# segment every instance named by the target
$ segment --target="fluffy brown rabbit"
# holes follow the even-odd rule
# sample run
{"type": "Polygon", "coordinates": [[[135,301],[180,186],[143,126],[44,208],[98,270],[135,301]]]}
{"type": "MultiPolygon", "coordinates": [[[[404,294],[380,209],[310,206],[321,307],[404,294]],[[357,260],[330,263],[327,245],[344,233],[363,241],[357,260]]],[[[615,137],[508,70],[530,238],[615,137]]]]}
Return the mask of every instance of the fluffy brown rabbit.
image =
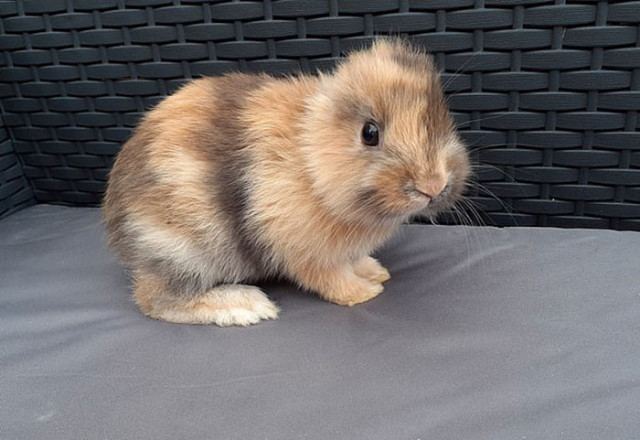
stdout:
{"type": "Polygon", "coordinates": [[[382,292],[389,273],[369,254],[391,236],[402,223],[418,213],[432,215],[452,205],[461,196],[469,171],[468,155],[453,127],[433,62],[425,53],[400,40],[380,39],[368,49],[351,54],[332,74],[278,78],[261,75],[231,74],[222,77],[197,79],[157,105],[142,121],[133,137],[121,149],[110,176],[103,208],[110,244],[132,271],[135,301],[147,316],[170,322],[243,326],[278,317],[278,307],[253,282],[270,277],[285,278],[331,302],[351,306],[372,299],[382,292]]]}

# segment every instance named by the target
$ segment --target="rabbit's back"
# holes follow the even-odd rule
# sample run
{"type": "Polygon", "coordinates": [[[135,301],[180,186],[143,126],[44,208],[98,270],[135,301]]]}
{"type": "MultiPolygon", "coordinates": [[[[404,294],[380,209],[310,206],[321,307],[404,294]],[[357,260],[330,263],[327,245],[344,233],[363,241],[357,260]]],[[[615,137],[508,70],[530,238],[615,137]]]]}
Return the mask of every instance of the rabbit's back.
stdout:
{"type": "Polygon", "coordinates": [[[241,223],[246,207],[247,191],[245,175],[249,166],[245,149],[246,143],[241,120],[241,112],[247,97],[265,81],[265,77],[236,74],[224,77],[195,80],[162,102],[144,118],[133,137],[123,146],[111,172],[103,209],[110,244],[132,269],[167,275],[197,289],[206,288],[221,282],[233,282],[259,277],[259,248],[241,223]]]}

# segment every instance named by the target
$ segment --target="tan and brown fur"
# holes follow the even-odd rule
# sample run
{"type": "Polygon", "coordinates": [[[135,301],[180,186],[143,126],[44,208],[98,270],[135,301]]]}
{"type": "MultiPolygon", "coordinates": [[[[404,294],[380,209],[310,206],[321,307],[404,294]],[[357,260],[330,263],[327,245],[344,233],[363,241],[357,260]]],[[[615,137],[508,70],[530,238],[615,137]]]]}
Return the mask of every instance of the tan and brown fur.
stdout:
{"type": "Polygon", "coordinates": [[[134,299],[147,316],[172,322],[246,325],[277,317],[278,309],[252,282],[272,276],[284,277],[336,304],[354,305],[378,296],[390,274],[369,254],[394,233],[400,224],[419,212],[431,215],[451,205],[461,196],[469,171],[468,157],[453,128],[434,66],[425,54],[398,40],[379,40],[370,49],[352,54],[333,74],[284,78],[238,74],[196,80],[162,102],[144,118],[133,137],[122,148],[110,176],[103,211],[111,245],[131,269],[134,279],[134,299]],[[366,121],[375,121],[380,127],[380,144],[374,147],[362,144],[360,133],[366,121]]]}

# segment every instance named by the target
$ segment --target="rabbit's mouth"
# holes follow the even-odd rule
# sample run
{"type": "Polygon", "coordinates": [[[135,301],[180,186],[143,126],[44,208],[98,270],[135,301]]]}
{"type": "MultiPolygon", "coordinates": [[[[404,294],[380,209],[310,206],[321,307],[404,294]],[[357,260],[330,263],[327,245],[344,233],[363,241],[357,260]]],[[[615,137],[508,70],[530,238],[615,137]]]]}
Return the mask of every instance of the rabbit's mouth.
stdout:
{"type": "Polygon", "coordinates": [[[416,215],[424,215],[432,217],[454,205],[458,198],[454,179],[452,176],[447,183],[439,193],[432,195],[418,189],[413,182],[408,182],[395,189],[387,187],[383,188],[371,188],[361,192],[356,199],[360,212],[368,216],[373,214],[377,218],[398,221],[404,221],[416,215]]]}
{"type": "Polygon", "coordinates": [[[455,197],[453,193],[454,185],[453,178],[450,178],[442,190],[436,194],[431,194],[424,191],[412,184],[407,184],[405,187],[405,193],[411,202],[412,213],[419,211],[426,211],[436,213],[448,208],[455,203],[455,197]]]}
{"type": "Polygon", "coordinates": [[[449,198],[452,192],[453,186],[452,179],[449,179],[444,187],[439,191],[437,193],[432,191],[427,191],[414,184],[408,183],[405,187],[405,193],[410,197],[419,203],[423,203],[427,206],[441,203],[449,198]]]}
{"type": "MultiPolygon", "coordinates": [[[[416,218],[425,218],[431,220],[432,222],[436,222],[438,217],[445,212],[452,212],[456,215],[460,215],[458,202],[463,202],[463,206],[468,206],[466,203],[466,199],[463,194],[464,189],[467,184],[465,180],[457,180],[451,179],[451,180],[439,196],[428,203],[424,208],[413,213],[411,217],[416,218]]],[[[464,222],[465,218],[460,220],[464,222]]]]}

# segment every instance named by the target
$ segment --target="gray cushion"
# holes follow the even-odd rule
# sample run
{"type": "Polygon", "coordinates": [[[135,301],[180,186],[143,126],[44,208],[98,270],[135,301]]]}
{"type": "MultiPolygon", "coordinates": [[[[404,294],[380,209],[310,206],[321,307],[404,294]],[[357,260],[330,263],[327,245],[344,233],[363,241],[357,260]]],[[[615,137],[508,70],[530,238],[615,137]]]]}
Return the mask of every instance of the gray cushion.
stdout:
{"type": "Polygon", "coordinates": [[[282,306],[281,319],[242,329],[168,324],[144,318],[132,303],[126,274],[106,248],[98,210],[39,205],[0,220],[0,439],[169,439],[186,438],[235,439],[595,439],[636,439],[640,423],[640,233],[632,232],[514,228],[504,229],[409,225],[378,254],[381,259],[393,276],[380,298],[353,308],[338,307],[284,284],[264,284],[265,291],[282,306]]]}

